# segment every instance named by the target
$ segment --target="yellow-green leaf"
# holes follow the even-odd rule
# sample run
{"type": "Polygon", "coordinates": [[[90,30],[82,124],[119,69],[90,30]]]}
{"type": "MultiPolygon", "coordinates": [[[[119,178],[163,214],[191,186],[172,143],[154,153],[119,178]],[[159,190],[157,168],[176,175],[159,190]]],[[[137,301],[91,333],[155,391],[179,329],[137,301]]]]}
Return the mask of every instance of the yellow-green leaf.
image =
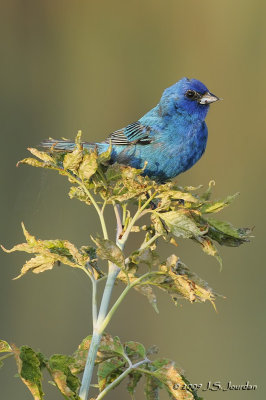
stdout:
{"type": "Polygon", "coordinates": [[[78,147],[74,149],[74,151],[66,154],[63,161],[63,165],[64,169],[69,170],[75,173],[76,173],[83,158],[83,153],[82,146],[80,145],[78,145],[78,147]]]}
{"type": "Polygon", "coordinates": [[[0,352],[12,352],[12,348],[11,347],[6,341],[2,340],[0,340],[0,352]]]}
{"type": "Polygon", "coordinates": [[[97,156],[97,151],[95,148],[95,150],[90,152],[90,153],[84,155],[83,159],[79,167],[78,173],[79,177],[83,180],[89,180],[91,177],[96,171],[98,167],[97,156]]]}
{"type": "Polygon", "coordinates": [[[40,368],[41,362],[38,356],[31,348],[27,346],[23,346],[19,349],[14,345],[12,346],[16,361],[20,377],[23,382],[28,388],[33,396],[34,400],[43,400],[42,381],[42,376],[40,368]]]}
{"type": "Polygon", "coordinates": [[[97,255],[102,259],[110,261],[117,265],[119,267],[123,269],[125,266],[125,262],[123,253],[119,247],[113,242],[111,240],[98,238],[94,239],[92,237],[92,239],[97,246],[97,255]]]}

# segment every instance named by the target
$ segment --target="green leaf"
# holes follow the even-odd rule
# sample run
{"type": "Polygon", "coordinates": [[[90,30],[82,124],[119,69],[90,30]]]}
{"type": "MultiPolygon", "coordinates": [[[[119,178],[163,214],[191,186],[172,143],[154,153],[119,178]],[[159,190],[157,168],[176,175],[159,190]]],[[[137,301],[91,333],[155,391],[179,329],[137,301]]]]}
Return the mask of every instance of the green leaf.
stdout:
{"type": "Polygon", "coordinates": [[[209,202],[211,201],[209,201],[203,204],[200,208],[201,213],[215,213],[220,211],[232,203],[239,194],[240,193],[236,193],[236,194],[229,196],[227,196],[224,200],[216,201],[209,202]]]}
{"type": "Polygon", "coordinates": [[[216,240],[219,244],[233,247],[238,246],[243,243],[250,241],[250,237],[251,229],[249,228],[235,228],[231,223],[227,222],[220,221],[212,218],[209,218],[206,220],[209,226],[208,234],[212,239],[216,240]]]}
{"type": "Polygon", "coordinates": [[[78,377],[71,372],[70,367],[74,362],[73,357],[66,356],[64,355],[56,354],[51,356],[48,362],[47,367],[55,382],[58,388],[63,395],[72,400],[78,400],[79,398],[78,393],[80,385],[80,381],[79,381],[78,377]]]}
{"type": "Polygon", "coordinates": [[[98,383],[100,392],[109,384],[113,381],[119,376],[120,376],[123,371],[121,368],[125,366],[125,361],[122,360],[122,361],[116,358],[112,358],[112,359],[104,361],[99,365],[97,373],[98,379],[98,383]]]}
{"type": "Polygon", "coordinates": [[[90,152],[90,153],[84,155],[83,159],[79,167],[78,173],[79,177],[83,180],[89,180],[96,171],[98,167],[97,156],[97,151],[95,148],[95,150],[90,152]]]}
{"type": "Polygon", "coordinates": [[[145,385],[144,389],[146,400],[159,400],[159,389],[161,388],[161,384],[160,381],[156,378],[152,376],[148,375],[146,375],[145,380],[145,385]]]}
{"type": "Polygon", "coordinates": [[[116,356],[118,355],[123,356],[124,354],[124,349],[122,344],[118,336],[115,336],[113,339],[110,335],[106,334],[102,337],[102,339],[99,347],[99,351],[102,353],[106,353],[105,356],[108,354],[110,356],[116,356]]]}
{"type": "Polygon", "coordinates": [[[77,374],[83,371],[85,367],[86,362],[89,348],[91,343],[92,335],[90,335],[85,338],[82,341],[78,348],[74,353],[72,357],[73,357],[73,362],[70,367],[71,371],[73,374],[77,374]]]}
{"type": "Polygon", "coordinates": [[[199,236],[203,234],[203,233],[197,225],[193,218],[188,214],[185,213],[181,210],[177,211],[171,211],[163,213],[156,213],[158,217],[159,217],[166,223],[168,230],[172,233],[177,237],[188,238],[195,236],[199,236]]]}
{"type": "Polygon", "coordinates": [[[2,340],[0,340],[0,352],[11,352],[13,351],[11,347],[6,341],[2,340]]]}
{"type": "Polygon", "coordinates": [[[43,400],[42,382],[41,384],[42,379],[41,366],[42,361],[38,356],[38,354],[34,352],[31,348],[27,346],[23,346],[19,349],[14,346],[13,345],[13,349],[18,368],[19,375],[24,384],[28,387],[34,399],[35,400],[43,400]]]}
{"type": "MultiPolygon", "coordinates": [[[[121,340],[117,337],[112,338],[112,336],[106,333],[104,333],[101,339],[101,341],[98,349],[97,356],[95,363],[97,364],[102,362],[108,359],[124,355],[124,348],[120,341],[121,340]]],[[[93,336],[89,335],[82,341],[78,348],[73,355],[74,362],[71,366],[71,371],[76,374],[82,372],[85,366],[88,352],[90,345],[92,337],[93,336]]]]}
{"type": "Polygon", "coordinates": [[[97,246],[97,254],[101,259],[110,261],[117,265],[119,267],[123,269],[125,268],[125,265],[124,256],[120,248],[112,241],[108,239],[97,238],[95,239],[91,238],[97,246]]]}
{"type": "Polygon", "coordinates": [[[141,343],[133,341],[126,341],[124,347],[125,345],[125,350],[127,354],[131,360],[141,359],[145,359],[146,357],[146,352],[145,348],[141,343]]]}
{"type": "Polygon", "coordinates": [[[140,380],[143,374],[137,371],[132,371],[128,376],[128,380],[127,389],[130,394],[132,397],[134,396],[137,385],[140,380]]]}

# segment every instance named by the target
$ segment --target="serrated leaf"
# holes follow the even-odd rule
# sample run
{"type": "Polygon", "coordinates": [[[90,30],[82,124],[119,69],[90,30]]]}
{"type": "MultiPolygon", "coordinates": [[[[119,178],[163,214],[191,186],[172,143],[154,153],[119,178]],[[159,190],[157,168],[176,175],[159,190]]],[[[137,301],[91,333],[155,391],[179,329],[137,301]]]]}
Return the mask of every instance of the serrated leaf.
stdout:
{"type": "Polygon", "coordinates": [[[119,267],[123,269],[125,266],[124,256],[120,248],[112,241],[108,239],[97,238],[95,239],[91,238],[97,246],[97,254],[101,259],[110,261],[115,264],[119,267]]]}
{"type": "Polygon", "coordinates": [[[21,270],[21,273],[15,278],[13,279],[18,279],[24,275],[29,271],[30,271],[37,274],[43,272],[47,270],[51,270],[53,268],[55,261],[53,258],[42,255],[36,255],[38,256],[32,258],[25,263],[21,270]]]}
{"type": "Polygon", "coordinates": [[[6,341],[2,340],[0,340],[0,352],[11,352],[13,351],[11,347],[6,341]]]}
{"type": "Polygon", "coordinates": [[[40,368],[41,362],[38,356],[31,348],[27,346],[23,346],[19,349],[14,346],[12,346],[15,357],[17,363],[19,375],[24,384],[28,387],[34,399],[35,400],[43,400],[42,382],[41,384],[42,378],[42,374],[40,368]]]}
{"type": "Polygon", "coordinates": [[[194,273],[190,271],[186,265],[179,260],[177,256],[173,255],[166,260],[166,263],[161,265],[157,276],[155,273],[149,280],[150,285],[154,285],[170,294],[174,302],[176,303],[178,298],[183,298],[188,300],[192,303],[196,301],[201,302],[210,301],[214,307],[215,294],[205,281],[200,278],[194,273]]]}
{"type": "Polygon", "coordinates": [[[96,171],[98,167],[98,164],[97,159],[98,159],[96,150],[94,150],[89,153],[84,155],[83,159],[79,167],[78,173],[79,177],[83,180],[89,180],[96,171]]]}
{"type": "Polygon", "coordinates": [[[21,274],[16,278],[19,278],[30,270],[35,273],[39,273],[53,268],[56,262],[61,262],[75,268],[82,266],[86,266],[89,256],[82,255],[76,248],[75,246],[68,241],[57,240],[38,240],[27,231],[22,223],[23,230],[27,243],[18,244],[8,250],[1,246],[5,252],[24,251],[28,253],[35,253],[36,256],[27,261],[21,270],[21,274]]]}
{"type": "Polygon", "coordinates": [[[48,362],[47,367],[55,382],[58,388],[62,394],[72,400],[79,400],[78,391],[80,386],[80,382],[77,376],[71,372],[70,367],[74,362],[74,358],[64,355],[56,354],[51,356],[48,362]]]}
{"type": "Polygon", "coordinates": [[[192,217],[190,217],[181,210],[179,211],[171,211],[163,213],[156,213],[159,218],[164,221],[169,231],[177,237],[188,238],[195,236],[199,236],[205,233],[201,231],[192,217]]]}

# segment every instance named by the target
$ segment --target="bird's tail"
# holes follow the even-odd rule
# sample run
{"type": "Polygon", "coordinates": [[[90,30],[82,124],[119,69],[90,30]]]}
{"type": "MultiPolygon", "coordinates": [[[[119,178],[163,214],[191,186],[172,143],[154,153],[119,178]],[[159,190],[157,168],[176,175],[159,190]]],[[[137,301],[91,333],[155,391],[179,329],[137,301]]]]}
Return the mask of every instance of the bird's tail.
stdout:
{"type": "MultiPolygon", "coordinates": [[[[48,139],[43,141],[40,143],[40,146],[48,151],[51,149],[52,150],[64,152],[70,152],[74,150],[75,146],[75,142],[69,140],[63,139],[58,140],[52,139],[48,139]]],[[[92,149],[96,146],[95,145],[94,143],[82,142],[82,145],[87,149],[92,149]]]]}

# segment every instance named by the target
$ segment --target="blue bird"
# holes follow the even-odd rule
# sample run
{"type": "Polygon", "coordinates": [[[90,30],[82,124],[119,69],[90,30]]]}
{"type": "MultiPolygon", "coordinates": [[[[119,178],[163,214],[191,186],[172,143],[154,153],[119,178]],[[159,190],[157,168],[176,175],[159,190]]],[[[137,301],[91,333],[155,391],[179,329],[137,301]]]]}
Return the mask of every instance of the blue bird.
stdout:
{"type": "MultiPolygon", "coordinates": [[[[192,167],[201,157],[205,150],[207,141],[208,131],[205,119],[208,112],[210,103],[216,102],[219,98],[211,93],[204,84],[195,79],[183,78],[169,88],[165,89],[158,104],[137,121],[110,134],[105,141],[98,143],[83,142],[84,149],[93,149],[96,145],[99,153],[106,151],[111,141],[112,147],[110,163],[118,163],[140,169],[148,162],[143,174],[161,183],[173,178],[192,167]]],[[[41,146],[47,149],[51,147],[59,151],[70,151],[74,149],[75,143],[67,140],[51,140],[42,141],[41,146]]]]}

